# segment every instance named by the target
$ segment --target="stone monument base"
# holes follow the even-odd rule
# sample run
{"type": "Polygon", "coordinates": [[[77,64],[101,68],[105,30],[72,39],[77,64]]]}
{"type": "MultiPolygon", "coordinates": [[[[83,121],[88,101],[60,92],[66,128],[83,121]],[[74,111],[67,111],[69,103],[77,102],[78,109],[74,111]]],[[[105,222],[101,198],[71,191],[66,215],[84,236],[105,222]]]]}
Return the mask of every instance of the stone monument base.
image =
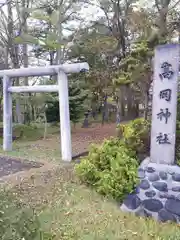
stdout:
{"type": "Polygon", "coordinates": [[[129,194],[125,199],[121,206],[121,210],[123,211],[135,213],[137,216],[152,217],[159,221],[165,222],[167,221],[171,221],[179,223],[180,221],[180,167],[176,165],[170,165],[151,163],[149,158],[146,158],[142,163],[139,168],[138,173],[139,179],[140,177],[140,182],[134,193],[129,194]]]}

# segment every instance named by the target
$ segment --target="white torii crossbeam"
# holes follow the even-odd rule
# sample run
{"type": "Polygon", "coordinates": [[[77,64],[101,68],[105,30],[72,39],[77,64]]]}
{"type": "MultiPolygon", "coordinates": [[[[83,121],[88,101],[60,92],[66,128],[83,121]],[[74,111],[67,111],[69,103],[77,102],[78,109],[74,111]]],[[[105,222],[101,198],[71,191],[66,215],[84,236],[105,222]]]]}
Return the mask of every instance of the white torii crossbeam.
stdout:
{"type": "Polygon", "coordinates": [[[59,94],[60,125],[61,141],[61,152],[62,160],[68,162],[72,160],[71,135],[70,119],[69,108],[68,81],[67,76],[68,73],[74,73],[85,72],[89,70],[89,66],[88,63],[76,63],[72,64],[66,64],[50,66],[25,68],[16,69],[0,70],[0,77],[3,77],[3,151],[12,151],[12,93],[31,92],[58,92],[59,94]],[[23,86],[12,86],[12,82],[11,78],[18,77],[46,76],[58,75],[58,85],[45,85],[23,86]]]}

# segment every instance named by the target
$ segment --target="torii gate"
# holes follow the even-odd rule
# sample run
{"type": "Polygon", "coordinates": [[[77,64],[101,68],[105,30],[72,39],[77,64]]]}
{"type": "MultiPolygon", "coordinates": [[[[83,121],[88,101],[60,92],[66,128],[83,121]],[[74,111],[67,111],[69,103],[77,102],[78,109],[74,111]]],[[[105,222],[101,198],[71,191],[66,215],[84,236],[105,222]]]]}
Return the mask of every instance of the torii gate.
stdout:
{"type": "Polygon", "coordinates": [[[85,72],[89,70],[89,66],[88,63],[76,63],[70,64],[57,65],[41,67],[35,67],[15,69],[1,70],[0,73],[0,77],[3,77],[3,151],[12,151],[12,93],[31,92],[59,92],[60,123],[61,143],[61,153],[63,161],[72,161],[71,136],[70,118],[69,109],[68,82],[67,75],[69,73],[74,73],[85,72]],[[58,75],[58,85],[45,85],[23,86],[12,86],[11,78],[18,77],[48,76],[49,75],[58,75]]]}

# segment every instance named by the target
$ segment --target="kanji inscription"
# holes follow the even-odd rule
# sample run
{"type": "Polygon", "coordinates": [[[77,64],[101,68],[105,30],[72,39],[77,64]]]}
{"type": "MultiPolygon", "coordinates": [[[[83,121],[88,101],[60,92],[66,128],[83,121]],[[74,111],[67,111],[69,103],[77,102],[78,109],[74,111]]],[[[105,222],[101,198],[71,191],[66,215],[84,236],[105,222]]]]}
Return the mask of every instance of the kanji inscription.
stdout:
{"type": "Polygon", "coordinates": [[[172,79],[174,73],[172,69],[172,64],[171,64],[167,62],[163,62],[161,66],[162,73],[159,74],[161,80],[166,79],[170,80],[171,79],[172,79]]]}
{"type": "Polygon", "coordinates": [[[151,162],[167,164],[173,164],[175,159],[175,146],[176,132],[177,92],[178,86],[179,64],[179,46],[175,44],[168,44],[159,46],[155,49],[154,68],[153,93],[152,113],[151,136],[151,143],[150,156],[151,162]]]}

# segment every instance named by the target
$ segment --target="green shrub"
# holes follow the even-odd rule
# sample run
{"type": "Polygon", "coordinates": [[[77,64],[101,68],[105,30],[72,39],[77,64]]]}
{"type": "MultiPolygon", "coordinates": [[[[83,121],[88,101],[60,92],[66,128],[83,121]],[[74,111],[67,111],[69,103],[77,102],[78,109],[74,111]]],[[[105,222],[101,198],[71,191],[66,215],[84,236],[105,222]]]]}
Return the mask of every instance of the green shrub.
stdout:
{"type": "MultiPolygon", "coordinates": [[[[129,149],[135,152],[137,157],[139,160],[143,160],[145,156],[149,155],[150,151],[150,122],[146,120],[142,119],[136,119],[127,124],[121,125],[123,124],[118,125],[117,128],[117,133],[119,138],[123,141],[125,146],[129,149]],[[142,159],[141,157],[142,154],[142,159]]],[[[180,166],[180,122],[177,117],[176,130],[176,146],[175,157],[176,161],[180,166]]]]}
{"type": "Polygon", "coordinates": [[[176,162],[179,166],[180,164],[180,121],[177,121],[176,124],[176,137],[175,152],[175,156],[176,162]]]}
{"type": "Polygon", "coordinates": [[[179,123],[180,119],[180,95],[178,92],[177,105],[177,120],[179,123]]]}
{"type": "Polygon", "coordinates": [[[21,239],[30,240],[52,240],[53,238],[52,234],[41,231],[40,224],[37,216],[32,209],[28,208],[26,208],[16,200],[15,196],[10,192],[3,190],[5,189],[0,189],[0,239],[5,240],[23,240],[21,239]]]}
{"type": "Polygon", "coordinates": [[[137,170],[139,163],[139,158],[140,154],[148,154],[150,147],[150,125],[149,121],[142,119],[136,119],[127,124],[121,124],[117,126],[118,138],[112,138],[109,140],[105,140],[102,145],[92,145],[88,156],[82,160],[80,164],[76,166],[76,172],[82,182],[89,185],[95,187],[98,192],[104,195],[111,196],[118,200],[122,200],[125,194],[130,193],[134,188],[138,181],[137,174],[137,170]]]}
{"type": "Polygon", "coordinates": [[[123,143],[118,139],[112,139],[104,141],[103,145],[97,146],[99,145],[93,145],[90,150],[89,155],[83,159],[79,165],[76,165],[76,172],[82,182],[86,184],[90,185],[96,189],[100,193],[104,195],[111,196],[118,200],[123,200],[124,195],[132,191],[137,183],[138,179],[137,174],[138,163],[133,151],[131,151],[125,147],[123,143]]]}
{"type": "Polygon", "coordinates": [[[90,185],[94,186],[100,178],[99,172],[94,164],[90,161],[88,160],[90,159],[87,158],[83,159],[79,165],[76,165],[76,172],[82,182],[88,184],[86,185],[90,185]]]}
{"type": "Polygon", "coordinates": [[[123,199],[125,194],[130,193],[134,188],[137,183],[137,169],[138,165],[136,159],[129,156],[124,147],[119,147],[119,151],[116,156],[116,157],[111,159],[110,164],[111,168],[110,171],[105,171],[100,173],[100,179],[97,183],[97,191],[101,193],[102,194],[111,196],[116,199],[121,200],[123,199]]]}
{"type": "Polygon", "coordinates": [[[180,95],[178,92],[177,107],[177,114],[176,129],[176,142],[175,157],[176,161],[179,166],[180,164],[180,95]]]}
{"type": "Polygon", "coordinates": [[[142,154],[148,154],[150,149],[150,122],[144,119],[139,118],[132,121],[127,124],[120,124],[117,126],[118,136],[119,137],[124,141],[125,146],[136,152],[137,155],[142,154]]]}

